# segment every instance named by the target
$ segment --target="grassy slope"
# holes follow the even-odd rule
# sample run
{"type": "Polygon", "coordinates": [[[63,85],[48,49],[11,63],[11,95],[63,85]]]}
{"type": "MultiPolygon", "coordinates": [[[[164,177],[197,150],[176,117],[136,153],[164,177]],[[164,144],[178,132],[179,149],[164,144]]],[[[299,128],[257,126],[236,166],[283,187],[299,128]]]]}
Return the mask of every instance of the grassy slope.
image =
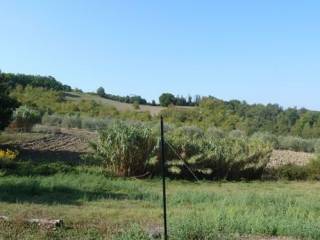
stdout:
{"type": "MultiPolygon", "coordinates": [[[[67,100],[78,101],[82,99],[87,100],[93,100],[99,103],[113,106],[119,111],[123,111],[134,110],[133,104],[129,104],[111,100],[100,97],[99,96],[85,93],[77,93],[71,92],[73,93],[68,93],[67,100]]],[[[140,105],[140,107],[139,111],[149,111],[152,115],[156,115],[164,108],[159,106],[154,106],[140,105]]]]}
{"type": "MultiPolygon", "coordinates": [[[[124,103],[103,98],[96,95],[85,93],[81,93],[69,92],[71,93],[67,93],[67,100],[75,101],[79,101],[83,99],[86,100],[93,100],[99,103],[113,106],[119,111],[129,111],[127,110],[136,111],[149,111],[151,115],[155,116],[155,115],[159,114],[161,110],[165,109],[166,108],[160,106],[140,105],[140,109],[139,110],[135,110],[132,104],[124,103]]],[[[191,107],[178,107],[181,108],[193,108],[191,107]]]]}
{"type": "MultiPolygon", "coordinates": [[[[135,223],[149,229],[161,225],[161,195],[160,180],[114,180],[106,178],[102,175],[94,172],[87,173],[80,169],[78,173],[60,174],[47,177],[20,177],[12,176],[2,177],[0,184],[0,215],[7,215],[16,220],[15,224],[1,224],[0,239],[111,239],[113,234],[135,223]],[[41,218],[39,217],[64,219],[66,227],[55,232],[36,229],[19,224],[19,220],[23,218],[41,218]]],[[[320,184],[315,182],[283,182],[221,183],[213,183],[203,182],[199,184],[187,182],[169,181],[168,186],[168,197],[169,225],[171,233],[171,239],[206,239],[224,239],[216,236],[234,233],[244,235],[275,235],[314,239],[320,239],[320,218],[319,197],[320,184]]]]}

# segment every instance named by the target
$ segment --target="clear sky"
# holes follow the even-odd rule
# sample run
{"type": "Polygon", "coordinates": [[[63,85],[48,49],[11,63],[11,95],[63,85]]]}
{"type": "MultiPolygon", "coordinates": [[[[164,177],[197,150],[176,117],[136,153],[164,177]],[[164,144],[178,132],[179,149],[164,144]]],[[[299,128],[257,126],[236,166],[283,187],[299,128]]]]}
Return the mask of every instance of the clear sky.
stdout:
{"type": "Polygon", "coordinates": [[[0,0],[0,70],[8,72],[52,75],[62,82],[87,91],[95,91],[99,86],[103,86],[107,92],[120,95],[135,94],[141,95],[149,100],[156,99],[163,92],[186,95],[190,94],[211,95],[227,100],[232,99],[246,100],[250,103],[278,103],[283,106],[297,106],[320,110],[320,0],[282,0],[243,0],[199,1],[180,0],[140,1],[130,0],[100,1],[36,0],[32,1],[0,0]]]}

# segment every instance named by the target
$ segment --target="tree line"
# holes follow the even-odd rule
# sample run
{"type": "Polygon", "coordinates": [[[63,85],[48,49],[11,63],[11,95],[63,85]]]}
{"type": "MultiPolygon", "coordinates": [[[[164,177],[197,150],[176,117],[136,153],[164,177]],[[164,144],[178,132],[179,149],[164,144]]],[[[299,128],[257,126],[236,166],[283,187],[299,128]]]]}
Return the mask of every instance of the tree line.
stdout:
{"type": "Polygon", "coordinates": [[[46,89],[50,89],[58,91],[71,91],[72,89],[70,86],[63,84],[55,79],[54,77],[50,76],[31,75],[21,74],[5,73],[0,71],[0,78],[3,85],[6,85],[7,88],[11,88],[12,89],[19,85],[23,87],[25,87],[28,85],[34,87],[41,87],[46,89]]]}

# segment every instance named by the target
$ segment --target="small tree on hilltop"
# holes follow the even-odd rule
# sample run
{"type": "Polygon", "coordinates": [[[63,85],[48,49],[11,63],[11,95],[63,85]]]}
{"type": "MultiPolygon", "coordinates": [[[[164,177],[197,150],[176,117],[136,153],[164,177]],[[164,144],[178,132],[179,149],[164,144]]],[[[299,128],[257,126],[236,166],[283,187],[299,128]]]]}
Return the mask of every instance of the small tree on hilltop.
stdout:
{"type": "Polygon", "coordinates": [[[101,96],[99,97],[104,97],[106,95],[105,92],[104,88],[103,87],[99,87],[97,90],[97,95],[101,96]]]}
{"type": "Polygon", "coordinates": [[[166,107],[170,105],[171,104],[176,104],[176,99],[174,95],[170,93],[163,93],[159,98],[160,105],[166,107]]]}

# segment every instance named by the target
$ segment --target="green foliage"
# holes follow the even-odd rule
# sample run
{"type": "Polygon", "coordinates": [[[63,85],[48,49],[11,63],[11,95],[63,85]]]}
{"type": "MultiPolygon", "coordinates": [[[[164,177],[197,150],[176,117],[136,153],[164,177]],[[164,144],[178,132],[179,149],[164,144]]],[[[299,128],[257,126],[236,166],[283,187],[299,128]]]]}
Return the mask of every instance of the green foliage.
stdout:
{"type": "Polygon", "coordinates": [[[33,125],[40,122],[41,120],[41,116],[40,112],[36,110],[23,105],[16,109],[14,113],[13,114],[14,124],[17,129],[25,131],[29,131],[32,129],[33,125]]]}
{"type": "Polygon", "coordinates": [[[136,110],[140,109],[139,102],[135,101],[133,104],[133,108],[136,110]]]}
{"type": "Polygon", "coordinates": [[[8,86],[9,87],[13,89],[19,85],[25,87],[28,85],[33,87],[49,89],[60,91],[71,91],[71,87],[67,85],[63,85],[61,82],[57,81],[54,77],[50,76],[28,75],[24,74],[2,73],[0,71],[0,77],[8,86]]]}
{"type": "Polygon", "coordinates": [[[61,126],[65,128],[80,128],[82,127],[82,123],[81,119],[79,115],[74,115],[76,116],[64,116],[62,122],[61,121],[61,126]]]}
{"type": "Polygon", "coordinates": [[[105,97],[106,94],[104,88],[103,87],[99,87],[97,90],[97,95],[101,97],[105,97]]]}
{"type": "MultiPolygon", "coordinates": [[[[285,110],[276,104],[270,104],[266,105],[258,104],[251,105],[246,103],[235,100],[227,101],[223,101],[210,96],[211,97],[202,97],[199,101],[199,106],[192,109],[185,109],[181,111],[175,108],[166,109],[162,113],[167,116],[169,121],[177,124],[187,122],[190,124],[200,126],[206,128],[213,126],[226,131],[231,131],[237,129],[244,131],[249,136],[257,132],[268,132],[277,135],[286,135],[299,136],[305,138],[316,138],[320,137],[320,112],[316,112],[303,109],[290,108],[285,110]]],[[[171,103],[173,100],[172,95],[171,97],[171,103]]]]}
{"type": "Polygon", "coordinates": [[[113,237],[113,240],[150,240],[150,239],[143,229],[138,225],[132,225],[125,231],[121,233],[116,236],[113,237]]]}
{"type": "Polygon", "coordinates": [[[305,180],[307,179],[309,174],[308,169],[308,168],[304,166],[300,166],[293,164],[287,164],[282,166],[279,167],[279,168],[272,170],[275,172],[275,176],[273,176],[277,179],[296,180],[305,180]]]}
{"type": "Polygon", "coordinates": [[[319,155],[309,161],[307,164],[302,166],[294,164],[288,164],[275,168],[269,170],[269,178],[276,179],[297,180],[320,180],[320,157],[319,155]]]}
{"type": "Polygon", "coordinates": [[[313,152],[315,151],[315,146],[316,140],[312,139],[304,139],[299,137],[285,136],[281,136],[278,138],[279,144],[278,148],[281,149],[291,150],[294,151],[313,152]]]}
{"type": "MultiPolygon", "coordinates": [[[[257,132],[251,136],[251,139],[255,139],[260,141],[263,142],[268,143],[275,149],[279,149],[279,140],[277,136],[271,133],[265,132],[257,132]]],[[[286,146],[289,147],[291,146],[286,146]]],[[[290,148],[286,149],[287,150],[290,148]]]]}
{"type": "Polygon", "coordinates": [[[116,101],[127,103],[132,103],[137,102],[142,105],[144,105],[148,104],[146,100],[140,96],[135,95],[133,96],[124,96],[126,97],[110,94],[106,94],[102,97],[106,97],[104,98],[109,99],[116,101]]]}
{"type": "Polygon", "coordinates": [[[160,105],[166,107],[167,107],[172,104],[174,104],[172,105],[176,104],[176,99],[174,95],[170,93],[163,93],[159,98],[160,105]]]}
{"type": "Polygon", "coordinates": [[[19,105],[17,101],[7,95],[7,87],[4,83],[0,72],[0,116],[0,130],[3,130],[9,124],[11,120],[12,114],[15,108],[19,105]]]}
{"type": "Polygon", "coordinates": [[[119,122],[116,122],[115,124],[100,131],[98,142],[94,146],[97,156],[103,159],[105,164],[106,168],[111,170],[119,176],[133,176],[145,173],[146,164],[155,144],[155,140],[150,129],[140,125],[130,125],[119,122]]]}
{"type": "Polygon", "coordinates": [[[241,178],[252,179],[260,178],[268,162],[269,162],[272,149],[270,145],[257,140],[252,140],[244,138],[228,137],[222,138],[206,137],[202,130],[192,127],[183,127],[170,132],[167,136],[168,148],[166,157],[168,161],[169,171],[175,176],[185,178],[193,178],[189,171],[190,168],[199,178],[212,179],[219,179],[240,180],[241,178]]]}
{"type": "Polygon", "coordinates": [[[306,167],[308,171],[309,179],[316,180],[320,180],[320,155],[317,155],[315,158],[311,159],[311,160],[306,166],[306,167]]]}

